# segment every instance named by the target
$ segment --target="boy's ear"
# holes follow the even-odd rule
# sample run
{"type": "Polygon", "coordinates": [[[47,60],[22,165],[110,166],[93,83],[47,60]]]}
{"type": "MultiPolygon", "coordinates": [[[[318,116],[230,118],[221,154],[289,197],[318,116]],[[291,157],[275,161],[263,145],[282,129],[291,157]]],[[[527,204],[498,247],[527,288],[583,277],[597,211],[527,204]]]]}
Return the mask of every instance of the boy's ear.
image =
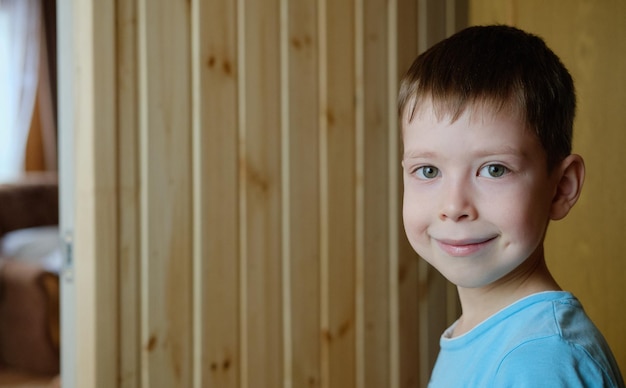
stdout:
{"type": "Polygon", "coordinates": [[[555,172],[560,176],[552,203],[551,207],[550,216],[551,220],[560,220],[566,216],[577,201],[581,193],[585,175],[585,168],[584,161],[581,156],[573,154],[565,158],[557,168],[555,172]]]}

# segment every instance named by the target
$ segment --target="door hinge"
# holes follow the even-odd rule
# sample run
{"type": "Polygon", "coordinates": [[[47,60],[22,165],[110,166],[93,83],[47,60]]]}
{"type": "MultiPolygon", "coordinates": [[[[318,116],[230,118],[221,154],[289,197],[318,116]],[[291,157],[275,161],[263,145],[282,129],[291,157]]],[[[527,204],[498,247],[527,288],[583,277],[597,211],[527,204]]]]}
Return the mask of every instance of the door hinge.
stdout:
{"type": "Polygon", "coordinates": [[[64,280],[69,281],[73,281],[74,260],[73,245],[73,233],[70,231],[68,231],[63,234],[62,238],[63,246],[63,266],[62,271],[64,280]]]}

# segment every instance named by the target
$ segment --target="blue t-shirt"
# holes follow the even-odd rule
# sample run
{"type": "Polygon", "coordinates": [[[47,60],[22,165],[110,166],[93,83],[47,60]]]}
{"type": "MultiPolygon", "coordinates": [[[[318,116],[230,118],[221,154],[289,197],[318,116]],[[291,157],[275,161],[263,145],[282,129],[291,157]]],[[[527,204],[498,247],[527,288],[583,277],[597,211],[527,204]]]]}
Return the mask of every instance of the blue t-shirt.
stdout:
{"type": "Polygon", "coordinates": [[[440,341],[441,349],[431,376],[429,387],[499,387],[624,387],[623,379],[613,355],[603,336],[587,316],[578,300],[570,293],[561,290],[534,294],[520,300],[498,312],[468,332],[458,337],[449,338],[454,325],[445,332],[440,341]]]}

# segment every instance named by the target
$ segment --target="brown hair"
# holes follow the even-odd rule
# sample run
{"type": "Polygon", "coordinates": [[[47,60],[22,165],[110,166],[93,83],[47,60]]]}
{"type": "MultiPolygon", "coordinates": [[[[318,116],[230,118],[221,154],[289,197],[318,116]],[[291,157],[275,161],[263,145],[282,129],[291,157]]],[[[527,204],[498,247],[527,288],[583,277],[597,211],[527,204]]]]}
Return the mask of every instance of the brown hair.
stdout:
{"type": "Polygon", "coordinates": [[[546,152],[548,168],[552,168],[571,152],[573,121],[575,116],[576,100],[572,77],[557,56],[549,49],[541,38],[510,26],[494,25],[469,27],[438,43],[417,57],[401,82],[398,104],[400,117],[408,114],[411,120],[417,108],[424,99],[431,99],[437,112],[444,112],[451,115],[453,121],[457,119],[467,107],[478,102],[486,102],[499,109],[506,107],[519,112],[526,126],[536,134],[546,152]]]}

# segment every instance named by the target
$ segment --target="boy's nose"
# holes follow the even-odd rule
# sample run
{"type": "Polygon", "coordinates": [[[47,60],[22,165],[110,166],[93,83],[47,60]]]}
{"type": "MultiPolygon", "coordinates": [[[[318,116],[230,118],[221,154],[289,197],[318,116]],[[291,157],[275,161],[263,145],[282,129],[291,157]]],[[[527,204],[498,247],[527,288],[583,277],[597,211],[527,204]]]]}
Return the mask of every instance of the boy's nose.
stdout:
{"type": "Polygon", "coordinates": [[[471,188],[458,182],[452,182],[448,185],[446,185],[444,192],[441,198],[439,216],[441,220],[448,220],[456,222],[466,220],[474,220],[477,216],[477,211],[472,200],[471,188]]]}

